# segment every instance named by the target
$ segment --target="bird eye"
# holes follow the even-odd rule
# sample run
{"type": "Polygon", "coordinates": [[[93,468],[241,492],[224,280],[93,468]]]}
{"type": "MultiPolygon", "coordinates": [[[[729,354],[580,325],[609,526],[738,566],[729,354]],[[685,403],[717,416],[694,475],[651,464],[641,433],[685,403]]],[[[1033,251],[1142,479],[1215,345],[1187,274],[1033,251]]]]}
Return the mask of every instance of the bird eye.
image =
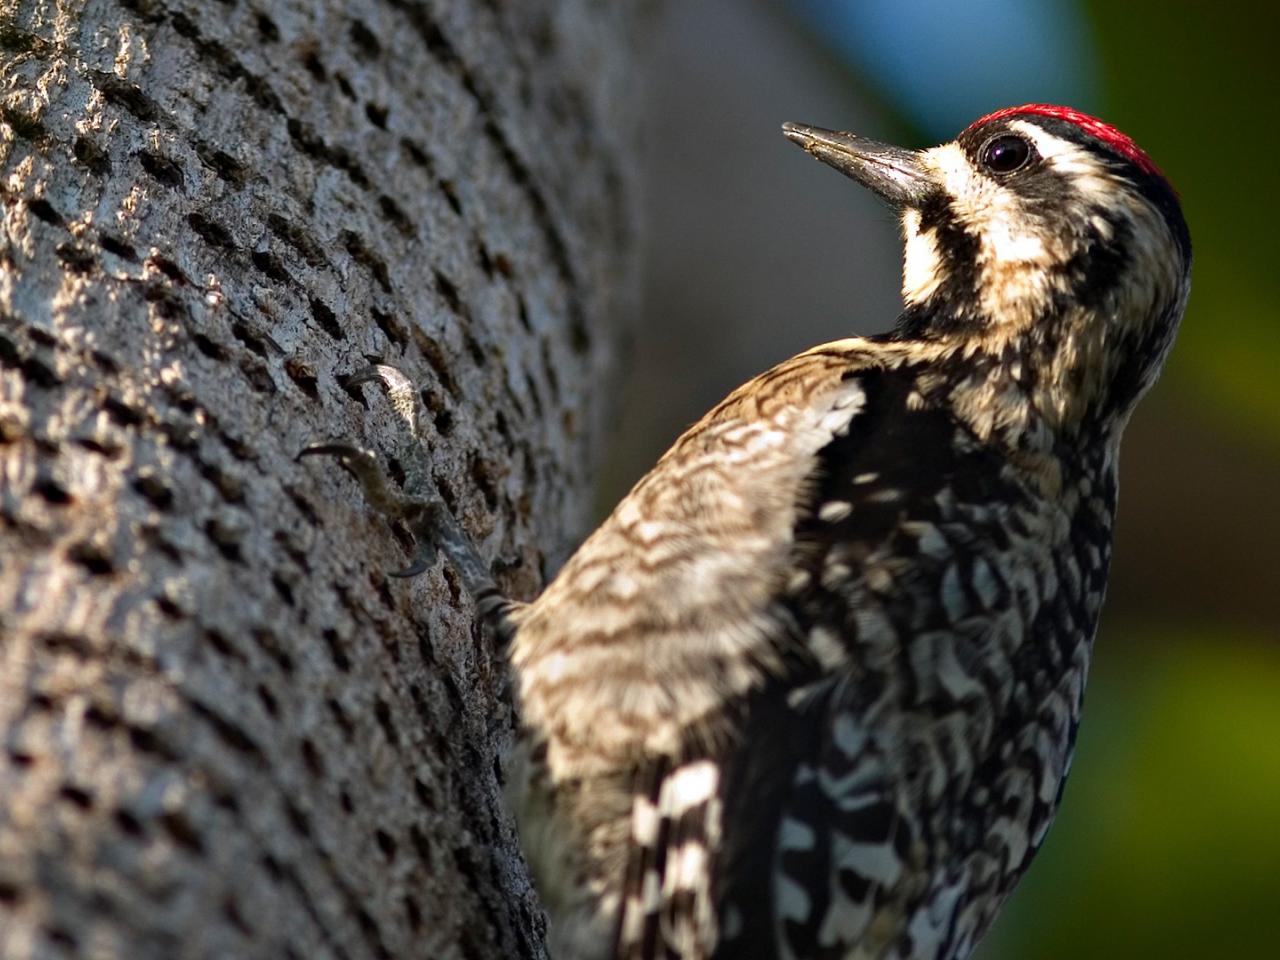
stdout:
{"type": "Polygon", "coordinates": [[[1011,134],[1003,134],[995,137],[985,144],[981,152],[981,163],[990,171],[1001,174],[1011,173],[1023,167],[1032,156],[1032,146],[1022,137],[1011,134]]]}

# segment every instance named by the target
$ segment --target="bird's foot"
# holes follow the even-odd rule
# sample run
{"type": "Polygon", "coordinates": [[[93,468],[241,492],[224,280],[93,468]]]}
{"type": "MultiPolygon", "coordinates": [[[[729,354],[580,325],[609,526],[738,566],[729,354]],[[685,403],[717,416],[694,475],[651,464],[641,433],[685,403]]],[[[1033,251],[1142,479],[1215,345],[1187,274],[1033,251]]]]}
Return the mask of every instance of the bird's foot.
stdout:
{"type": "Polygon", "coordinates": [[[421,413],[418,392],[408,377],[392,367],[379,363],[356,372],[347,380],[348,385],[379,382],[395,413],[400,439],[400,458],[406,474],[403,491],[389,481],[374,451],[344,442],[312,443],[299,452],[298,459],[311,456],[332,456],[353,474],[370,505],[387,518],[402,522],[412,534],[417,548],[409,568],[389,574],[396,577],[413,577],[433,566],[438,551],[443,552],[484,614],[506,632],[506,617],[515,605],[505,599],[494,582],[487,566],[462,526],[433,489],[428,454],[419,432],[421,413]]]}
{"type": "Polygon", "coordinates": [[[309,445],[298,453],[298,459],[311,456],[331,456],[348,469],[360,485],[369,504],[388,519],[402,521],[413,535],[417,550],[412,563],[406,569],[389,573],[395,577],[412,577],[424,572],[434,563],[436,552],[434,544],[441,522],[441,514],[447,514],[447,508],[437,499],[408,495],[394,488],[389,482],[376,456],[371,450],[344,443],[317,443],[309,445]]]}

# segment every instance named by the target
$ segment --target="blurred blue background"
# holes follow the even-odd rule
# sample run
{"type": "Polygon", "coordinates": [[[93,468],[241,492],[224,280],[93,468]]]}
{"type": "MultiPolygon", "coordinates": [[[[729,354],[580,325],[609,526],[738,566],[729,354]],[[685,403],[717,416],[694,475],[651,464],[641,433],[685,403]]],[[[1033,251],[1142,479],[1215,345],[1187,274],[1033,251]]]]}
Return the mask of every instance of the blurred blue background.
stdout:
{"type": "Polygon", "coordinates": [[[1116,124],[1146,148],[1179,188],[1196,247],[1192,301],[1166,376],[1140,408],[1126,437],[1116,555],[1075,766],[1062,812],[1034,866],[981,949],[979,960],[1280,957],[1280,274],[1275,265],[1280,207],[1280,111],[1276,109],[1278,9],[1269,5],[1138,0],[1121,5],[1067,0],[859,0],[701,0],[669,4],[651,43],[644,304],[630,353],[619,428],[601,491],[602,509],[612,505],[687,424],[745,378],[816,342],[889,328],[899,309],[900,244],[892,217],[854,184],[807,158],[777,132],[781,120],[808,122],[911,145],[940,142],[991,108],[1039,100],[1071,103],[1116,124]]]}

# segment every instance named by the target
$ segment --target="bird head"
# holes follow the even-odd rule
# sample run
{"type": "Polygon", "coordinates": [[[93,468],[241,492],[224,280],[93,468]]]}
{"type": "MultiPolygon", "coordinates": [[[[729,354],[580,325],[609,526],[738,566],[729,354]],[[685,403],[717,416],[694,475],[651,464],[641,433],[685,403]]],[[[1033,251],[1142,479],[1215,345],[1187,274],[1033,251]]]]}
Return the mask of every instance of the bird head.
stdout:
{"type": "Polygon", "coordinates": [[[794,123],[784,124],[784,133],[808,152],[869,188],[899,213],[905,240],[903,284],[904,310],[894,337],[942,344],[1024,379],[1042,414],[1058,427],[1123,425],[1138,398],[1155,381],[1173,339],[1189,289],[1190,239],[1176,193],[1151,159],[1129,137],[1108,124],[1067,107],[1035,104],[998,110],[970,124],[954,141],[927,149],[904,149],[849,134],[794,123]]]}

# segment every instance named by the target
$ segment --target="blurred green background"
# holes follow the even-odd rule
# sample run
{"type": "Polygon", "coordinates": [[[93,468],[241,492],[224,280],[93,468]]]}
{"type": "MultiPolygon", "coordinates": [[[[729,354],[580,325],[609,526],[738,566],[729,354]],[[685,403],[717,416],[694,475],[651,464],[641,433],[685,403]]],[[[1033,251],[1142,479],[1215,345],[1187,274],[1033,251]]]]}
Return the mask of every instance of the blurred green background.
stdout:
{"type": "Polygon", "coordinates": [[[781,120],[810,122],[911,145],[939,142],[995,107],[1040,100],[1072,103],[1113,122],[1143,144],[1179,189],[1196,248],[1190,308],[1165,377],[1140,408],[1126,436],[1116,554],[1076,760],[1063,809],[1036,863],[976,956],[983,960],[1280,957],[1280,270],[1275,266],[1280,205],[1279,13],[1265,4],[1032,0],[700,0],[668,4],[651,45],[643,317],[624,358],[629,374],[601,494],[602,509],[612,505],[686,425],[747,376],[819,341],[888,328],[898,312],[899,243],[893,218],[857,187],[806,157],[777,133],[781,120]]]}

